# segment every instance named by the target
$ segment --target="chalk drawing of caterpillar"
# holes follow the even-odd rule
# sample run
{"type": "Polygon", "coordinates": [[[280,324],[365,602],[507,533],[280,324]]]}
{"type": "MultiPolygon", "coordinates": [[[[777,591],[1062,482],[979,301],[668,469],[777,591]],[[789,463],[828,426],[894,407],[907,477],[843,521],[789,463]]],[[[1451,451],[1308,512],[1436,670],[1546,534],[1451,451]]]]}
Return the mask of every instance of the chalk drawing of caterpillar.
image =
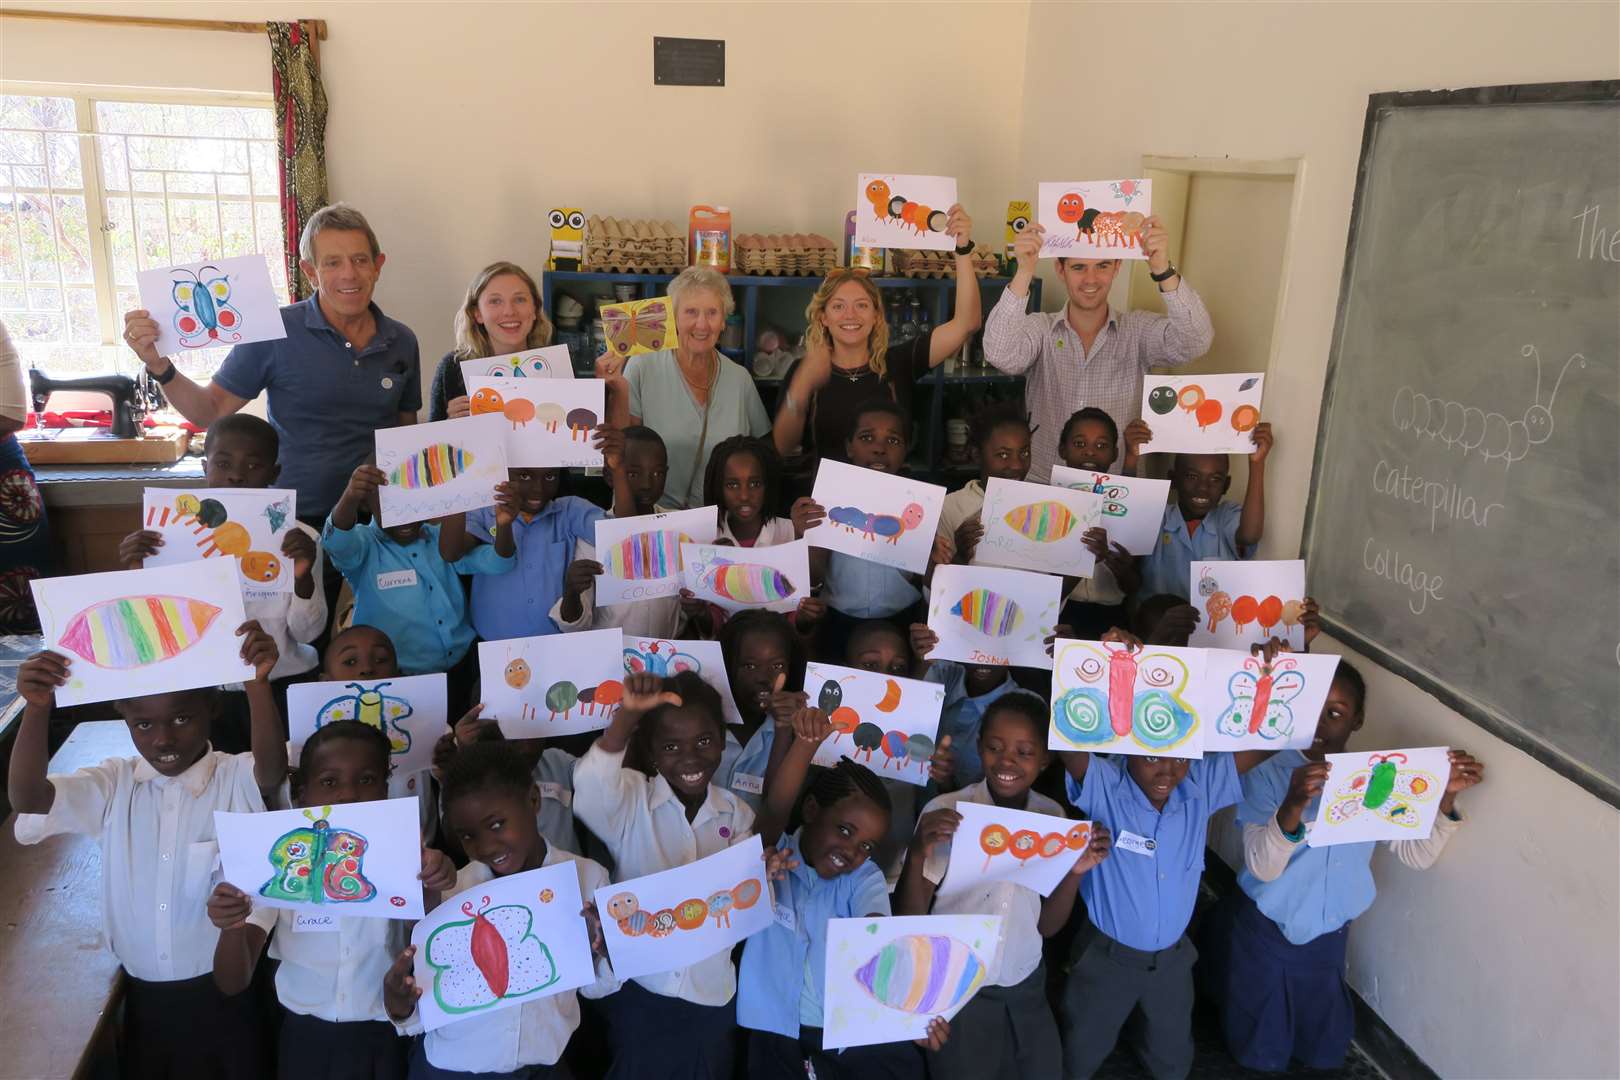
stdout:
{"type": "Polygon", "coordinates": [[[880,221],[896,222],[911,228],[919,234],[926,232],[943,232],[946,224],[946,212],[893,195],[887,182],[881,179],[874,179],[868,183],[865,192],[866,199],[872,204],[874,215],[880,221]]]}
{"type": "Polygon", "coordinates": [[[828,513],[828,520],[853,533],[858,532],[868,541],[874,541],[879,537],[886,537],[890,544],[897,544],[901,536],[907,531],[917,528],[924,520],[924,510],[918,503],[910,503],[899,516],[873,514],[856,507],[842,506],[832,508],[828,513]]]}
{"type": "Polygon", "coordinates": [[[1477,451],[1485,461],[1500,459],[1506,468],[1527,456],[1530,447],[1541,445],[1550,439],[1554,430],[1553,404],[1561,384],[1571,365],[1577,361],[1585,368],[1587,359],[1580,353],[1572,354],[1566,361],[1545,403],[1541,402],[1542,364],[1538,349],[1532,343],[1521,347],[1521,356],[1534,359],[1536,364],[1536,387],[1533,402],[1525,410],[1521,419],[1510,421],[1501,413],[1420,392],[1409,385],[1403,386],[1393,395],[1392,418],[1397,431],[1409,431],[1459,449],[1464,456],[1477,451]]]}
{"type": "Polygon", "coordinates": [[[608,914],[627,937],[647,936],[656,939],[667,937],[676,930],[695,930],[700,928],[708,918],[714,918],[716,929],[730,926],[730,912],[750,909],[760,898],[762,894],[760,880],[749,877],[731,889],[717,891],[706,899],[694,898],[683,901],[674,907],[650,913],[641,909],[639,901],[631,892],[620,892],[610,898],[607,905],[608,914]]]}

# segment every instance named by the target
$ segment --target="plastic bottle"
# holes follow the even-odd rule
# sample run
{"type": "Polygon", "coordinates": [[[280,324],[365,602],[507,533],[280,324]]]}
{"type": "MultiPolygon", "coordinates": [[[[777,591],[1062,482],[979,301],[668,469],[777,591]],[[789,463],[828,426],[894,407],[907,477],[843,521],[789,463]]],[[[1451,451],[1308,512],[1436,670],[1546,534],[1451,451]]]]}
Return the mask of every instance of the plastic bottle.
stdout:
{"type": "Polygon", "coordinates": [[[689,242],[690,264],[694,266],[706,266],[724,273],[729,273],[731,266],[732,223],[728,207],[700,205],[691,208],[689,215],[689,242]]]}

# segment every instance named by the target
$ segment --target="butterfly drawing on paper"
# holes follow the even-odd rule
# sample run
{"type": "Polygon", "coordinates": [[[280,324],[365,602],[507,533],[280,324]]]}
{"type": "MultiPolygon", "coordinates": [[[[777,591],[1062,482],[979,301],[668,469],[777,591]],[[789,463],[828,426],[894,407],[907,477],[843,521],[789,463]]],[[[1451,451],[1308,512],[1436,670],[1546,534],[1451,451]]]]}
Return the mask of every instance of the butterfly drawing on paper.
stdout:
{"type": "Polygon", "coordinates": [[[600,312],[609,350],[621,357],[628,357],[648,352],[675,347],[679,341],[675,331],[672,304],[668,297],[658,297],[646,300],[602,306],[600,312]]]}
{"type": "Polygon", "coordinates": [[[1415,828],[1420,820],[1415,803],[1425,802],[1438,796],[1445,786],[1430,773],[1406,768],[1407,756],[1399,752],[1369,754],[1367,768],[1356,771],[1332,799],[1322,817],[1325,824],[1338,825],[1349,821],[1365,810],[1371,811],[1389,823],[1408,828],[1415,828]]]}
{"type": "Polygon", "coordinates": [[[182,345],[187,348],[200,348],[240,341],[241,313],[229,303],[231,289],[228,277],[212,266],[204,266],[197,271],[179,270],[174,271],[190,277],[175,277],[172,282],[172,293],[177,309],[173,317],[173,324],[182,345]]]}
{"type": "Polygon", "coordinates": [[[1130,737],[1150,751],[1166,751],[1187,739],[1197,724],[1197,716],[1183,696],[1191,677],[1185,662],[1173,654],[1148,650],[1141,645],[1118,642],[1076,642],[1065,648],[1058,664],[1060,680],[1071,674],[1085,685],[1067,689],[1053,702],[1053,730],[1079,749],[1130,737]],[[1076,657],[1080,663],[1068,667],[1076,657]]]}
{"type": "Polygon", "coordinates": [[[362,722],[381,731],[388,737],[392,754],[397,755],[407,753],[412,745],[412,734],[401,722],[414,715],[414,708],[409,700],[382,693],[391,684],[385,681],[368,685],[358,682],[345,684],[345,693],[328,701],[316,713],[315,724],[317,729],[334,722],[348,720],[362,722]]]}
{"type": "Polygon", "coordinates": [[[267,857],[276,873],[258,890],[262,896],[285,901],[319,904],[364,901],[376,895],[376,887],[364,877],[361,863],[368,844],[364,837],[350,830],[333,829],[327,819],[333,807],[309,808],[302,813],[313,822],[311,826],[294,828],[282,836],[272,845],[267,857]]]}
{"type": "Polygon", "coordinates": [[[491,905],[491,898],[485,896],[477,909],[471,900],[460,905],[467,919],[444,923],[430,934],[425,944],[426,962],[433,972],[433,993],[438,1006],[447,1013],[466,1013],[486,1008],[503,999],[533,994],[557,982],[561,977],[548,946],[532,933],[533,912],[521,904],[491,905]]]}
{"type": "Polygon", "coordinates": [[[1243,670],[1234,674],[1228,684],[1229,701],[1216,720],[1217,730],[1229,736],[1259,735],[1267,739],[1286,739],[1293,735],[1293,713],[1288,704],[1306,688],[1306,679],[1296,670],[1297,660],[1281,654],[1268,663],[1261,657],[1252,655],[1244,661],[1243,670]]]}
{"type": "Polygon", "coordinates": [[[676,643],[668,640],[640,640],[634,647],[626,646],[623,650],[624,667],[627,674],[646,673],[659,676],[672,676],[684,671],[701,672],[702,664],[697,658],[678,650],[676,643]]]}

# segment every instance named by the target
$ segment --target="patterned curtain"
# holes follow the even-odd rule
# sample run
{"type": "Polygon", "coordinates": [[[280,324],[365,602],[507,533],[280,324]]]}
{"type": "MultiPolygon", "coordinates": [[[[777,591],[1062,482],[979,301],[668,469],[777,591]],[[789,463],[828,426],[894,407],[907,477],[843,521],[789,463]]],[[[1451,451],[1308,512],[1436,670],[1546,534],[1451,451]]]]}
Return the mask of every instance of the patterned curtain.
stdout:
{"type": "Polygon", "coordinates": [[[299,22],[267,22],[272,52],[274,101],[281,143],[278,159],[281,187],[281,206],[284,225],[284,253],[289,291],[294,300],[307,298],[313,285],[303,277],[299,267],[299,237],[309,217],[328,202],[324,139],[328,105],[320,76],[313,27],[299,22]]]}

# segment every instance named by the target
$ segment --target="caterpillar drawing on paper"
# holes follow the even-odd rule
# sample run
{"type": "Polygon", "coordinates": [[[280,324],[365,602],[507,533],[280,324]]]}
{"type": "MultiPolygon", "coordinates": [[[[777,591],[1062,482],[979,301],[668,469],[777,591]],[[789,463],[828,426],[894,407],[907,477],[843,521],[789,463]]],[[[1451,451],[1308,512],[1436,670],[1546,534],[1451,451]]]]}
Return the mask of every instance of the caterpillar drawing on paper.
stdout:
{"type": "Polygon", "coordinates": [[[424,448],[412,454],[387,474],[388,484],[408,490],[417,490],[439,486],[449,483],[469,470],[475,461],[473,453],[450,444],[438,443],[424,448]]]}
{"type": "Polygon", "coordinates": [[[927,232],[944,232],[948,215],[945,211],[929,207],[892,194],[889,184],[880,178],[869,181],[865,189],[865,196],[872,206],[874,217],[880,221],[899,224],[910,228],[920,235],[927,232]]]}
{"type": "Polygon", "coordinates": [[[99,602],[74,614],[57,643],[98,667],[124,671],[171,659],[200,642],[222,609],[204,601],[172,596],[138,596],[99,602]]]}

